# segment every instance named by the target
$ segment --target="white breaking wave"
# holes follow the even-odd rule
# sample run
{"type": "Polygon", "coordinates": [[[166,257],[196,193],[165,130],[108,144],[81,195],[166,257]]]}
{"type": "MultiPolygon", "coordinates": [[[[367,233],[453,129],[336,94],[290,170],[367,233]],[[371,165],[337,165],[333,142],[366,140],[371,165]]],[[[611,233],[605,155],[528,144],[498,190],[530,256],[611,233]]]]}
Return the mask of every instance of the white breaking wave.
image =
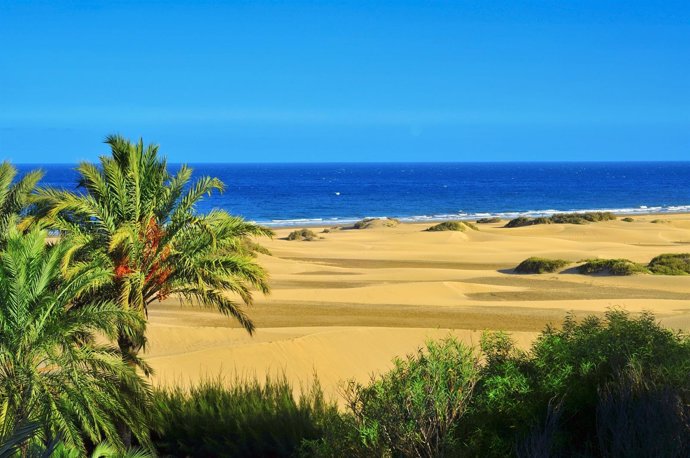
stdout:
{"type": "Polygon", "coordinates": [[[676,205],[672,206],[642,206],[631,208],[601,208],[573,210],[558,210],[554,209],[519,211],[495,212],[482,212],[468,213],[460,211],[456,213],[409,216],[398,216],[394,215],[376,216],[317,218],[277,219],[266,221],[255,221],[259,224],[270,227],[319,226],[340,226],[354,223],[365,218],[384,218],[388,216],[396,218],[403,222],[428,222],[454,220],[472,220],[483,218],[498,217],[502,219],[513,219],[521,216],[530,217],[550,216],[557,213],[611,212],[617,215],[661,214],[666,213],[690,213],[690,205],[676,205]]]}

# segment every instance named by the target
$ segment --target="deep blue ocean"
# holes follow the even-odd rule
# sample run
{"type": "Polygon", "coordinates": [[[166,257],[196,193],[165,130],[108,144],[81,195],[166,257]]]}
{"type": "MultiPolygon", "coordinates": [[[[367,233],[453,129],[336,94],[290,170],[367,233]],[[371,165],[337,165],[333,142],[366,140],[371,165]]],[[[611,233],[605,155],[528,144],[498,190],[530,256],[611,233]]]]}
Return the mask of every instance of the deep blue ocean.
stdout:
{"type": "MultiPolygon", "coordinates": [[[[200,164],[193,166],[197,176],[208,175],[220,178],[227,186],[226,193],[207,198],[199,210],[204,211],[217,207],[267,225],[277,226],[331,224],[342,224],[366,217],[389,216],[409,221],[457,219],[468,219],[487,216],[546,215],[561,211],[608,210],[620,213],[657,213],[690,211],[690,162],[598,163],[449,163],[275,164],[200,164]]],[[[40,165],[46,174],[42,184],[75,190],[76,176],[73,165],[40,165]]],[[[19,165],[21,171],[32,169],[36,165],[19,165]]]]}

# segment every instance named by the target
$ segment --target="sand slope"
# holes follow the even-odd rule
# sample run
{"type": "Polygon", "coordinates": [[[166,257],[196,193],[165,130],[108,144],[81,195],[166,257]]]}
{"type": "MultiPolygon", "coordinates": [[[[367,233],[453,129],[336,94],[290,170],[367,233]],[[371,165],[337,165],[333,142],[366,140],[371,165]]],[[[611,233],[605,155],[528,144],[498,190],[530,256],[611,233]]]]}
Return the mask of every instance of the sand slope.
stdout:
{"type": "Polygon", "coordinates": [[[172,301],[152,306],[146,357],[156,371],[154,383],[189,383],[206,375],[235,374],[263,376],[281,370],[297,384],[310,380],[315,371],[329,394],[336,394],[339,381],[349,378],[365,381],[372,372],[387,369],[393,357],[415,351],[427,338],[440,338],[452,334],[473,345],[484,328],[512,330],[521,345],[526,345],[546,323],[559,323],[568,311],[578,314],[599,313],[616,306],[632,311],[653,310],[668,325],[690,330],[690,278],[645,275],[630,277],[585,276],[568,272],[539,275],[514,275],[511,269],[528,256],[560,257],[573,261],[595,257],[623,257],[642,263],[661,253],[690,251],[690,215],[664,216],[664,223],[651,223],[660,216],[636,217],[633,223],[617,221],[580,225],[549,225],[506,229],[500,224],[479,225],[479,231],[453,232],[423,232],[430,224],[404,224],[396,227],[361,230],[339,230],[318,234],[324,238],[309,243],[283,240],[290,230],[278,230],[275,239],[263,241],[273,254],[259,258],[271,275],[272,295],[260,298],[249,312],[260,330],[251,338],[228,319],[210,310],[183,308],[172,301]]]}

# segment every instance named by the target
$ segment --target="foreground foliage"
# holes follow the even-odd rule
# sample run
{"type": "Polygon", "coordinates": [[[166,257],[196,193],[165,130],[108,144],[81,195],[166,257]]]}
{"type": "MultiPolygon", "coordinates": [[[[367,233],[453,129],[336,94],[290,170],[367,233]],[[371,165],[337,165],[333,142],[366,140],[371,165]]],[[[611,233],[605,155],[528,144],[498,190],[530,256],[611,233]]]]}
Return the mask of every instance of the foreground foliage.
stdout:
{"type": "Polygon", "coordinates": [[[331,422],[322,439],[310,443],[307,456],[472,456],[493,457],[516,456],[562,456],[595,457],[651,456],[684,457],[690,452],[690,342],[687,337],[664,329],[648,314],[632,317],[624,311],[612,310],[602,318],[591,316],[579,322],[568,316],[561,329],[547,327],[527,352],[517,348],[509,336],[502,333],[485,333],[481,341],[481,355],[475,355],[453,339],[429,345],[429,349],[397,362],[394,369],[364,386],[349,385],[349,409],[340,422],[331,422]]]}
{"type": "Polygon", "coordinates": [[[25,235],[10,227],[4,251],[0,255],[0,437],[10,437],[27,425],[36,425],[37,432],[31,444],[23,444],[24,451],[38,443],[48,444],[57,440],[80,452],[84,451],[87,443],[106,439],[117,446],[121,444],[117,429],[118,422],[127,425],[141,442],[146,442],[147,430],[142,410],[147,404],[147,388],[134,371],[122,361],[116,347],[98,342],[97,335],[115,337],[119,329],[140,329],[143,325],[136,316],[109,302],[90,302],[84,298],[109,280],[110,273],[102,268],[85,263],[76,264],[62,274],[61,264],[71,247],[66,241],[52,246],[46,245],[46,232],[34,229],[25,235]]]}
{"type": "Polygon", "coordinates": [[[17,218],[25,214],[30,203],[32,193],[35,189],[36,185],[43,176],[43,172],[39,170],[32,171],[17,179],[18,172],[16,168],[8,162],[2,162],[0,165],[0,243],[3,241],[11,227],[17,218]]]}
{"type": "Polygon", "coordinates": [[[333,418],[338,419],[336,406],[324,400],[320,387],[317,383],[297,399],[293,396],[293,388],[284,378],[268,379],[263,384],[255,379],[239,380],[227,385],[222,379],[209,380],[186,391],[182,389],[160,390],[155,392],[152,422],[154,426],[153,440],[159,453],[163,455],[181,456],[253,457],[258,456],[294,456],[305,441],[315,440],[323,435],[323,424],[333,418]]]}

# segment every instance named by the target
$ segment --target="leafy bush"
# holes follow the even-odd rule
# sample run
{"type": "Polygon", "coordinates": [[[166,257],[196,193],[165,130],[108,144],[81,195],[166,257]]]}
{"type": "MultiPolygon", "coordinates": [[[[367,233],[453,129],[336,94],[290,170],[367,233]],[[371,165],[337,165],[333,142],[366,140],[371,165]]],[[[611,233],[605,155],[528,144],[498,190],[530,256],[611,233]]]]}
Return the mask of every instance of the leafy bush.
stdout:
{"type": "MultiPolygon", "coordinates": [[[[475,402],[464,421],[469,424],[467,442],[476,456],[508,456],[515,450],[549,448],[548,453],[540,456],[686,456],[665,454],[610,454],[606,451],[614,445],[613,438],[601,435],[606,431],[627,436],[614,438],[621,443],[636,444],[641,436],[650,438],[663,426],[673,425],[673,431],[687,431],[687,410],[690,400],[690,380],[687,376],[690,366],[690,340],[685,336],[671,332],[659,325],[651,314],[645,313],[633,318],[625,311],[611,310],[602,318],[590,316],[578,322],[570,315],[566,318],[561,329],[547,327],[536,340],[529,352],[517,350],[508,336],[491,334],[481,340],[486,361],[476,391],[475,402]],[[632,393],[625,376],[633,367],[638,377],[637,387],[632,393]],[[650,408],[664,410],[652,415],[650,408]]],[[[666,450],[687,450],[690,434],[675,437],[675,444],[668,444],[666,450]]],[[[668,438],[669,434],[662,434],[659,438],[668,438]]]]}
{"type": "Polygon", "coordinates": [[[294,241],[312,241],[318,238],[316,234],[312,230],[304,228],[304,229],[297,230],[293,231],[287,236],[287,240],[294,241]]]}
{"type": "Polygon", "coordinates": [[[652,259],[649,264],[648,267],[651,272],[655,274],[668,275],[686,275],[690,274],[690,253],[684,253],[674,254],[668,253],[670,254],[662,254],[652,259]]]}
{"type": "Polygon", "coordinates": [[[559,259],[550,259],[535,257],[530,257],[519,264],[514,270],[516,273],[525,274],[531,274],[552,273],[570,264],[570,261],[559,259]]]}
{"type": "Polygon", "coordinates": [[[634,222],[634,219],[630,217],[625,217],[620,221],[627,222],[634,222]]]}
{"type": "Polygon", "coordinates": [[[648,271],[644,266],[633,262],[627,259],[589,259],[577,268],[579,273],[591,275],[594,274],[599,274],[621,276],[633,275],[640,273],[647,273],[648,271]]]}
{"type": "Polygon", "coordinates": [[[419,350],[417,354],[408,355],[406,359],[397,359],[393,369],[365,386],[352,382],[348,385],[345,395],[363,446],[374,456],[421,456],[425,457],[452,456],[459,446],[455,439],[455,431],[469,406],[479,373],[479,362],[472,350],[452,337],[438,342],[428,342],[426,350],[419,350]]]}
{"type": "Polygon", "coordinates": [[[485,218],[481,218],[476,221],[476,223],[481,224],[485,224],[498,223],[502,221],[503,220],[499,217],[489,217],[485,218]]]}
{"type": "Polygon", "coordinates": [[[425,231],[432,231],[430,232],[441,231],[460,231],[464,232],[468,228],[475,230],[479,230],[474,224],[470,222],[458,221],[446,221],[448,222],[443,222],[430,227],[425,231]]]}
{"type": "Polygon", "coordinates": [[[278,456],[295,456],[304,440],[316,440],[322,436],[323,423],[338,415],[335,405],[325,401],[320,387],[317,383],[297,400],[293,395],[293,387],[283,378],[268,380],[262,385],[256,380],[237,381],[229,387],[220,379],[206,381],[186,391],[181,388],[159,390],[154,393],[154,406],[152,415],[153,443],[161,456],[226,456],[231,457],[278,456]]]}
{"type": "Polygon", "coordinates": [[[550,217],[539,217],[535,218],[523,217],[516,218],[508,222],[504,227],[511,228],[542,224],[586,224],[592,222],[596,222],[614,220],[617,218],[611,212],[587,212],[585,213],[563,213],[555,214],[550,217]]]}
{"type": "Polygon", "coordinates": [[[366,218],[355,223],[354,222],[353,229],[366,229],[378,227],[393,227],[397,226],[401,222],[397,219],[393,218],[366,218]]]}

